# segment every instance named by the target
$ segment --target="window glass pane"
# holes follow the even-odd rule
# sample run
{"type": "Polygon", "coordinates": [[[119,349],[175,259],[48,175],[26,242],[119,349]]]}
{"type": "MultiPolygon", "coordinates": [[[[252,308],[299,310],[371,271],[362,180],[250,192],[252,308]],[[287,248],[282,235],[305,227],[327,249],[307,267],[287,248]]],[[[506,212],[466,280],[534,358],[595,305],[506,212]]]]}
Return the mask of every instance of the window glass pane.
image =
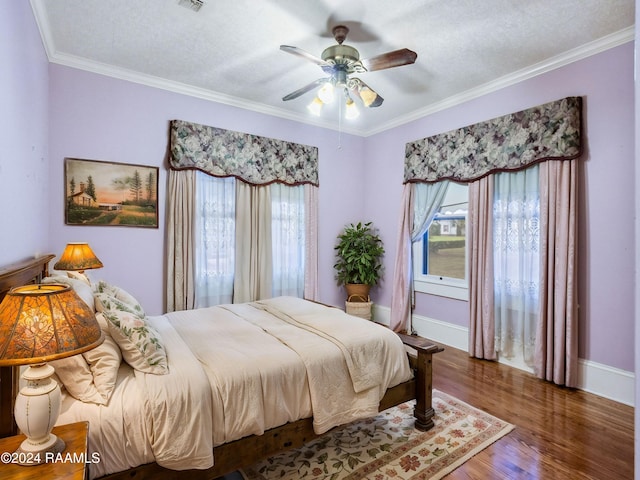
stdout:
{"type": "Polygon", "coordinates": [[[272,250],[273,267],[272,292],[274,296],[285,295],[303,297],[304,289],[305,234],[304,186],[289,186],[275,183],[271,185],[272,213],[272,250]]]}
{"type": "Polygon", "coordinates": [[[442,205],[433,220],[423,239],[423,274],[463,280],[466,278],[466,219],[468,207],[468,189],[466,185],[457,184],[452,182],[449,186],[442,205]]]}
{"type": "Polygon", "coordinates": [[[218,178],[197,172],[196,177],[196,210],[195,287],[196,307],[203,307],[232,302],[235,261],[235,178],[218,178]]]}

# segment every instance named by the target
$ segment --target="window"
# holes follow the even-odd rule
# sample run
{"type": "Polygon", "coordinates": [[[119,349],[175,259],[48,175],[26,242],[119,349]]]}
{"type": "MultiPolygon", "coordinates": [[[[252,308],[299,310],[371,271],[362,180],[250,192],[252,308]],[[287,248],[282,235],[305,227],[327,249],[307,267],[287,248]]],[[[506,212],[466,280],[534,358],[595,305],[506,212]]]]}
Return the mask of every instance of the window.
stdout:
{"type": "Polygon", "coordinates": [[[540,313],[539,303],[540,285],[540,211],[539,166],[535,165],[519,172],[502,172],[494,176],[493,233],[494,291],[496,349],[503,357],[532,367],[534,362],[536,329],[540,313]]]}
{"type": "Polygon", "coordinates": [[[449,182],[442,204],[422,238],[413,244],[414,273],[414,287],[416,291],[465,300],[468,300],[467,279],[467,262],[466,221],[468,206],[468,188],[466,184],[460,184],[449,182]]]}
{"type": "Polygon", "coordinates": [[[235,178],[218,178],[197,171],[196,180],[195,257],[195,279],[196,307],[203,307],[227,303],[231,303],[233,294],[234,269],[235,265],[235,178]]]}
{"type": "Polygon", "coordinates": [[[270,186],[271,190],[272,230],[272,255],[273,261],[272,272],[273,276],[272,283],[273,296],[285,295],[303,297],[304,293],[305,239],[305,220],[304,187],[298,186],[293,187],[275,183],[270,186]]]}
{"type": "MultiPolygon", "coordinates": [[[[198,212],[195,219],[196,227],[196,256],[195,279],[196,308],[233,302],[235,260],[237,252],[235,235],[236,221],[236,211],[235,178],[217,178],[197,171],[196,176],[196,203],[198,212]]],[[[270,186],[271,203],[272,261],[272,296],[287,295],[302,297],[304,292],[305,226],[304,186],[293,187],[275,183],[270,186]]]]}

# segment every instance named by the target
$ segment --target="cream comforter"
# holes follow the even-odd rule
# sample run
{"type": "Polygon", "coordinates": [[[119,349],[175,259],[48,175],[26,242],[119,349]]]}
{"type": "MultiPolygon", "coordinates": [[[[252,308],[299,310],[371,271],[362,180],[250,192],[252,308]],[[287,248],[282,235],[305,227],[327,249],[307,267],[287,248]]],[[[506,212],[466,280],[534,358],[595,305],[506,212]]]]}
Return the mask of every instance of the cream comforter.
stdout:
{"type": "Polygon", "coordinates": [[[390,330],[366,320],[346,315],[342,311],[292,297],[281,297],[258,302],[228,305],[172,313],[148,319],[160,333],[167,349],[170,374],[159,376],[139,373],[124,364],[120,367],[118,384],[108,406],[84,404],[66,396],[59,423],[90,420],[90,451],[100,453],[100,463],[90,466],[93,478],[153,461],[170,469],[209,468],[215,460],[212,447],[313,415],[315,432],[322,433],[337,425],[375,414],[386,389],[409,379],[411,375],[404,347],[398,337],[390,330]]]}

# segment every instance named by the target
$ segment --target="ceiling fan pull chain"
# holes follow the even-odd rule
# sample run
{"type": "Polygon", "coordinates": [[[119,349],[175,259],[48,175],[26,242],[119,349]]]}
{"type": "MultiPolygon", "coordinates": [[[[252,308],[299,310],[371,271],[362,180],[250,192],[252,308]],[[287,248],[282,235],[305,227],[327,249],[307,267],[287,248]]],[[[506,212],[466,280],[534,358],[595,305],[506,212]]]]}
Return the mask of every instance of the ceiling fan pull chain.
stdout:
{"type": "Polygon", "coordinates": [[[338,150],[341,150],[341,143],[342,123],[342,101],[341,101],[339,102],[338,103],[339,108],[338,123],[339,121],[338,127],[339,125],[338,134],[338,150]]]}

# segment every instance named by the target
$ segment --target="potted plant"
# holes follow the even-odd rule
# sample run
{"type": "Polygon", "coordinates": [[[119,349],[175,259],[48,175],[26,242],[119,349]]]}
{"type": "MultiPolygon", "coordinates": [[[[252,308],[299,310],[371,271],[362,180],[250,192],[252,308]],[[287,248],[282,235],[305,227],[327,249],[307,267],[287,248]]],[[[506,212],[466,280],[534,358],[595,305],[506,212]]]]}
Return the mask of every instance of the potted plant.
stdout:
{"type": "Polygon", "coordinates": [[[356,296],[360,297],[360,301],[368,301],[370,287],[376,285],[381,277],[382,271],[382,258],[384,251],[382,240],[372,226],[372,222],[347,225],[337,238],[337,243],[334,248],[336,252],[336,262],[334,266],[338,285],[344,285],[347,290],[347,297],[356,296]]]}

